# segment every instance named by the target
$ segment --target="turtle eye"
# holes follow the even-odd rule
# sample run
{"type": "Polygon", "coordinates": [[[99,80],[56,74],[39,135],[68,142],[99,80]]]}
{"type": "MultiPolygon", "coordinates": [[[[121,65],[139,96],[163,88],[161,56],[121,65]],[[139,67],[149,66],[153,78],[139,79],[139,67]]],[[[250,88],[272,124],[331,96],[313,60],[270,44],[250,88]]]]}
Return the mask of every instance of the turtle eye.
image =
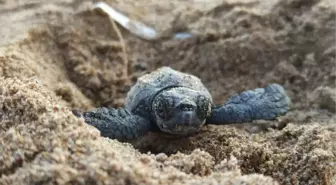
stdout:
{"type": "Polygon", "coordinates": [[[197,115],[199,119],[206,119],[208,116],[210,112],[211,105],[210,100],[203,95],[199,95],[201,96],[198,96],[197,101],[197,115]]]}
{"type": "Polygon", "coordinates": [[[165,97],[163,96],[158,96],[156,100],[154,105],[156,114],[162,119],[168,119],[170,115],[173,106],[173,102],[174,103],[172,98],[165,97]]]}

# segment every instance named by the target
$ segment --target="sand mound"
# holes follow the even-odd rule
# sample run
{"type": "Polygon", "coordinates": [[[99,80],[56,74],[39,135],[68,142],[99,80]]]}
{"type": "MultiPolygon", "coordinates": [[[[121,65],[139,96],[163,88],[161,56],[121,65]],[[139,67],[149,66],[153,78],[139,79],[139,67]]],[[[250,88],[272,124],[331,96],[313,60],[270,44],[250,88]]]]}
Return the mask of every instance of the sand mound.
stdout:
{"type": "Polygon", "coordinates": [[[163,34],[169,35],[177,31],[190,31],[195,37],[181,41],[167,39],[149,42],[136,38],[120,27],[126,42],[128,61],[125,65],[122,47],[114,30],[105,15],[87,9],[92,3],[64,0],[56,3],[33,1],[22,3],[14,1],[0,1],[0,21],[3,28],[0,34],[5,38],[0,41],[0,164],[1,184],[112,184],[202,184],[297,184],[336,184],[336,138],[335,117],[336,98],[335,81],[335,3],[327,0],[313,1],[287,0],[283,1],[214,1],[210,3],[197,2],[191,5],[183,1],[173,1],[166,3],[139,1],[112,1],[115,7],[153,26],[163,34]],[[199,134],[186,138],[167,138],[157,133],[151,133],[130,144],[100,137],[98,131],[72,115],[70,110],[74,108],[85,110],[98,106],[123,106],[125,94],[138,76],[163,65],[194,74],[200,77],[212,94],[216,103],[224,102],[228,97],[237,92],[274,82],[283,84],[293,102],[292,111],[277,121],[260,121],[245,125],[207,126],[199,134]]]}
{"type": "Polygon", "coordinates": [[[156,155],[149,155],[141,154],[128,145],[100,137],[97,131],[84,123],[82,119],[77,119],[70,110],[57,103],[59,99],[55,95],[34,79],[21,81],[21,80],[9,78],[1,80],[2,113],[1,148],[1,184],[46,184],[50,183],[63,184],[103,184],[111,182],[115,184],[178,184],[182,183],[189,184],[203,184],[202,182],[213,184],[230,182],[237,183],[251,182],[260,183],[270,183],[277,184],[272,179],[259,175],[242,176],[240,172],[235,159],[228,161],[223,161],[213,173],[214,165],[213,157],[206,152],[198,150],[193,151],[190,155],[178,154],[168,157],[164,154],[156,155]]]}

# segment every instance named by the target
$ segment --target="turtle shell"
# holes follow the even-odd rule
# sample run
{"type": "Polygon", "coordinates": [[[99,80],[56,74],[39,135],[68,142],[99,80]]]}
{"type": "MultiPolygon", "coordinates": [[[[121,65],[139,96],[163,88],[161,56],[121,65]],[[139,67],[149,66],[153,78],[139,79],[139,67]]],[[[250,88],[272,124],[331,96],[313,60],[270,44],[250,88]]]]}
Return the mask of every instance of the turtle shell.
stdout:
{"type": "Polygon", "coordinates": [[[202,94],[208,97],[212,101],[211,95],[207,89],[203,84],[200,79],[193,75],[177,71],[169,67],[161,67],[154,71],[139,78],[136,83],[132,86],[127,95],[125,103],[125,108],[133,113],[137,109],[145,111],[150,111],[151,102],[152,98],[162,91],[169,88],[174,87],[184,87],[192,89],[198,91],[202,94]]]}

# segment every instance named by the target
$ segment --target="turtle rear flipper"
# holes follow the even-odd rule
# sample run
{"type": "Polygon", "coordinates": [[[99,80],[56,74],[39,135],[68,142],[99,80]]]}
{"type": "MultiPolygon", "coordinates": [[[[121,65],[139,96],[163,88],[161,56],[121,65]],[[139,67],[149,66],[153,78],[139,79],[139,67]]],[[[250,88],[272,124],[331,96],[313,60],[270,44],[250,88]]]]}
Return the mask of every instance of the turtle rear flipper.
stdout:
{"type": "Polygon", "coordinates": [[[104,107],[100,107],[83,113],[82,115],[84,118],[86,123],[95,127],[101,132],[101,136],[110,138],[120,140],[120,141],[133,139],[143,135],[149,131],[150,131],[152,127],[151,122],[147,119],[137,115],[134,115],[127,110],[122,108],[114,109],[115,108],[109,109],[104,107]]]}
{"type": "Polygon", "coordinates": [[[278,84],[272,84],[264,88],[258,88],[254,90],[250,90],[242,92],[241,94],[232,96],[224,105],[213,107],[210,117],[206,120],[208,124],[230,124],[237,123],[250,122],[254,120],[274,120],[279,116],[283,115],[289,111],[290,98],[286,94],[282,86],[278,84]]]}

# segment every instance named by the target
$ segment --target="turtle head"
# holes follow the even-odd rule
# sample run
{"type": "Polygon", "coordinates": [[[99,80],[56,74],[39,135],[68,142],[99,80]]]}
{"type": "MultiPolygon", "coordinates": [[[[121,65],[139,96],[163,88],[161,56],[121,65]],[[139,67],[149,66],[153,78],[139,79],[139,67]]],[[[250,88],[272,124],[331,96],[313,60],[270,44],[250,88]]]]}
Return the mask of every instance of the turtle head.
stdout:
{"type": "Polygon", "coordinates": [[[167,133],[179,135],[185,135],[193,133],[198,131],[204,124],[211,111],[211,106],[212,100],[204,94],[198,91],[193,90],[187,88],[179,87],[163,91],[155,97],[152,103],[153,116],[160,130],[167,133]]]}

